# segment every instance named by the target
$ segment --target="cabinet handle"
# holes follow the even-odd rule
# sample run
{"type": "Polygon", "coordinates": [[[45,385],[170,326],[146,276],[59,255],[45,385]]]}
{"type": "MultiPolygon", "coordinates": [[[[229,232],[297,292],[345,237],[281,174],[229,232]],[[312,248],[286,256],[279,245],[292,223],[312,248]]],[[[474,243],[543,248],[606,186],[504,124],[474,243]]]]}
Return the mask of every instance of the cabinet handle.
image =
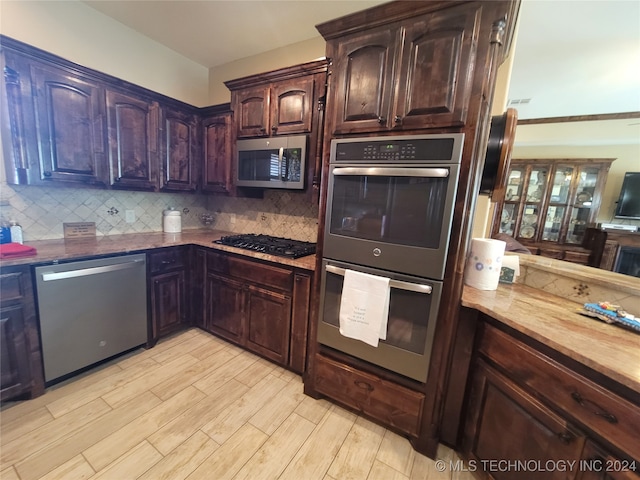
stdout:
{"type": "Polygon", "coordinates": [[[402,122],[402,117],[396,115],[394,118],[395,125],[396,124],[401,124],[402,122]]]}
{"type": "Polygon", "coordinates": [[[618,423],[617,419],[614,415],[607,412],[593,401],[583,398],[582,395],[577,392],[572,392],[571,396],[576,403],[592,412],[595,415],[599,416],[603,418],[608,422],[612,424],[618,423]]]}
{"type": "Polygon", "coordinates": [[[262,127],[261,126],[260,130],[262,133],[266,133],[266,128],[262,127]]]}
{"type": "Polygon", "coordinates": [[[373,386],[366,382],[357,380],[354,380],[354,384],[359,388],[365,390],[369,392],[371,392],[374,390],[373,386]]]}
{"type": "Polygon", "coordinates": [[[557,435],[562,442],[562,443],[567,444],[571,443],[575,438],[575,436],[569,432],[562,432],[557,435]]]}
{"type": "Polygon", "coordinates": [[[385,123],[386,119],[384,118],[386,117],[380,116],[377,118],[377,122],[380,124],[381,124],[385,123]]]}
{"type": "Polygon", "coordinates": [[[51,177],[52,175],[53,174],[49,171],[46,171],[42,174],[46,177],[51,177]]]}
{"type": "Polygon", "coordinates": [[[276,133],[277,131],[277,126],[272,126],[271,130],[272,130],[273,133],[276,133]]]}
{"type": "Polygon", "coordinates": [[[115,180],[115,182],[119,182],[121,181],[121,177],[116,177],[115,180]]]}
{"type": "Polygon", "coordinates": [[[174,263],[174,261],[164,260],[163,261],[162,259],[161,264],[166,265],[168,265],[174,263]]]}

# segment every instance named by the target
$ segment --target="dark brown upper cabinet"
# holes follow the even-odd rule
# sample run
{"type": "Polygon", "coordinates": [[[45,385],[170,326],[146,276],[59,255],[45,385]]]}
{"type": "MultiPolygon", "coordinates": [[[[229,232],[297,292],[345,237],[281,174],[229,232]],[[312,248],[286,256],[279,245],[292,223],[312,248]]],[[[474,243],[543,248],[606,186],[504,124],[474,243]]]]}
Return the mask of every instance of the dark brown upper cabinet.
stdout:
{"type": "Polygon", "coordinates": [[[341,134],[395,130],[410,130],[465,125],[471,91],[481,7],[477,4],[470,4],[426,14],[417,17],[328,41],[328,52],[335,60],[333,71],[333,133],[341,134]]]}
{"type": "Polygon", "coordinates": [[[195,191],[198,187],[198,182],[200,158],[199,154],[200,150],[197,117],[193,114],[176,109],[166,107],[161,109],[161,126],[160,171],[161,175],[160,188],[164,191],[195,191]]]}
{"type": "Polygon", "coordinates": [[[229,194],[233,193],[232,148],[232,114],[227,103],[221,111],[215,112],[207,112],[202,122],[203,142],[202,186],[202,191],[216,193],[229,194]]]}
{"type": "Polygon", "coordinates": [[[78,184],[117,189],[154,191],[194,191],[198,189],[202,158],[200,126],[200,109],[71,62],[3,36],[1,54],[4,77],[2,84],[2,102],[6,103],[1,124],[4,137],[11,139],[4,148],[8,184],[16,184],[73,186],[78,184]]]}
{"type": "Polygon", "coordinates": [[[232,101],[237,120],[237,138],[303,133],[311,132],[313,98],[314,94],[314,77],[302,77],[290,80],[286,80],[265,86],[232,91],[232,101]]]}
{"type": "Polygon", "coordinates": [[[316,61],[225,82],[226,86],[231,90],[231,102],[235,118],[236,137],[241,138],[310,133],[313,129],[315,103],[323,93],[327,66],[325,61],[316,61]]]}
{"type": "Polygon", "coordinates": [[[158,139],[158,103],[143,100],[133,96],[107,90],[106,97],[108,116],[109,157],[110,169],[110,185],[116,188],[152,190],[157,189],[158,139]]]}
{"type": "Polygon", "coordinates": [[[32,177],[32,183],[67,182],[100,185],[106,184],[104,121],[104,94],[100,84],[91,80],[43,65],[32,64],[31,69],[32,88],[35,113],[35,127],[39,156],[40,175],[37,179],[32,177]]]}

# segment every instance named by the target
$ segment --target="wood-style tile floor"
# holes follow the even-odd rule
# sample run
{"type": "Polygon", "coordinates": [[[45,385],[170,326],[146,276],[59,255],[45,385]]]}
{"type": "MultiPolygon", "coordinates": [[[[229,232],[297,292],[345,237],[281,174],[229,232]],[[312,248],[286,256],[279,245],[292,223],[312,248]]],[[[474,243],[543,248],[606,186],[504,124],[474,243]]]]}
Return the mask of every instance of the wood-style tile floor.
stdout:
{"type": "Polygon", "coordinates": [[[472,478],[470,474],[452,471],[449,462],[458,462],[456,454],[444,446],[438,453],[448,467],[439,473],[435,462],[415,452],[407,440],[375,424],[324,400],[315,400],[303,394],[303,385],[299,376],[198,329],[192,329],[164,340],[149,350],[140,349],[51,388],[42,396],[32,400],[5,405],[0,413],[0,478],[4,480],[69,479],[148,480],[165,479],[169,480],[276,479],[311,480],[382,479],[387,480],[472,478]]]}

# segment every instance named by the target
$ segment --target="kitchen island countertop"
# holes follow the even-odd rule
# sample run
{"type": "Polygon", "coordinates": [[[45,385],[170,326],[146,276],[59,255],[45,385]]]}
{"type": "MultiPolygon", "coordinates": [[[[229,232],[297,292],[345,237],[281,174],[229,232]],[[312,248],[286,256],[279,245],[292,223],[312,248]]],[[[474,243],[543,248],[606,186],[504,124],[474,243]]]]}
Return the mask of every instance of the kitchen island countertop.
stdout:
{"type": "Polygon", "coordinates": [[[25,243],[37,249],[37,255],[10,259],[1,259],[0,267],[4,267],[18,265],[39,264],[65,260],[77,260],[97,256],[137,252],[156,248],[185,245],[196,245],[215,249],[312,271],[315,269],[315,254],[295,259],[271,255],[213,243],[213,241],[218,239],[225,235],[232,235],[232,232],[204,229],[185,230],[181,233],[174,233],[153,232],[70,239],[41,240],[25,243]]]}
{"type": "Polygon", "coordinates": [[[571,358],[633,390],[640,394],[640,333],[578,314],[583,305],[522,284],[505,285],[501,283],[496,291],[483,291],[467,286],[463,288],[462,305],[479,311],[571,358]]]}

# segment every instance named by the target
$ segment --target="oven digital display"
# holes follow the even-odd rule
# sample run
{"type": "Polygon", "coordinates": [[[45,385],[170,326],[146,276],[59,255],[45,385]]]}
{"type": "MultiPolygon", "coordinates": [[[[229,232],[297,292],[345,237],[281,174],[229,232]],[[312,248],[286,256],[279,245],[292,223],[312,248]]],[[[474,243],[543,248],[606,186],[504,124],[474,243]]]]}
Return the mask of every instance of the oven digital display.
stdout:
{"type": "Polygon", "coordinates": [[[401,149],[400,148],[398,144],[385,144],[380,147],[380,151],[384,153],[385,152],[397,152],[401,149]]]}

